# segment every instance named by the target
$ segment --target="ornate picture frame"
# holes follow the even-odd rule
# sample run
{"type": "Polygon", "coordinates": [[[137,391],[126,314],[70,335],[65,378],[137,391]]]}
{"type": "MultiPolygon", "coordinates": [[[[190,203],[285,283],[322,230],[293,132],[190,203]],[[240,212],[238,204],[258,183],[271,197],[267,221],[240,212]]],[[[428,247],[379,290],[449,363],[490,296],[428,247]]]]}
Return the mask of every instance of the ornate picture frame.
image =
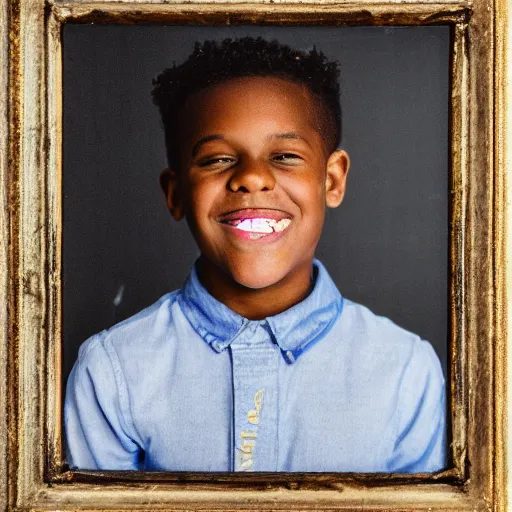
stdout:
{"type": "Polygon", "coordinates": [[[0,163],[0,291],[7,299],[0,303],[0,408],[8,413],[0,416],[0,500],[5,510],[145,509],[178,510],[282,510],[302,509],[431,510],[506,510],[506,451],[507,325],[507,202],[510,195],[506,179],[507,152],[506,64],[508,4],[489,0],[384,2],[373,0],[355,2],[308,1],[213,2],[121,1],[1,0],[0,5],[0,92],[0,147],[4,147],[0,163]],[[61,372],[62,94],[61,32],[63,23],[126,23],[196,24],[405,25],[449,24],[452,38],[451,59],[450,160],[450,302],[450,468],[438,474],[256,473],[243,474],[70,471],[63,463],[61,415],[61,372]]]}

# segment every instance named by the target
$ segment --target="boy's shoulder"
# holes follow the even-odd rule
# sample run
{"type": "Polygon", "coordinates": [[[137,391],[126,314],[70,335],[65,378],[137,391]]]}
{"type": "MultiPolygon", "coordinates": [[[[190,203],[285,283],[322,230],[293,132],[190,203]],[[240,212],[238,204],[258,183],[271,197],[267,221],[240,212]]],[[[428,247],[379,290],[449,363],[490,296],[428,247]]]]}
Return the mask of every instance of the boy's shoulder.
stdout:
{"type": "Polygon", "coordinates": [[[354,336],[363,336],[369,343],[376,344],[394,344],[396,349],[402,346],[405,348],[421,338],[412,332],[400,326],[387,317],[375,313],[367,307],[344,297],[343,302],[343,306],[342,319],[346,328],[353,332],[354,336]]]}
{"type": "Polygon", "coordinates": [[[164,295],[154,303],[128,318],[92,336],[82,343],[79,350],[78,361],[88,360],[97,347],[101,346],[109,352],[109,348],[116,352],[128,352],[140,350],[144,346],[148,347],[153,342],[158,342],[164,333],[168,333],[172,323],[172,314],[171,307],[176,301],[179,289],[164,295]]]}
{"type": "Polygon", "coordinates": [[[360,365],[375,368],[385,364],[388,369],[399,373],[407,368],[410,372],[421,368],[421,373],[428,372],[433,372],[443,381],[443,374],[438,356],[430,342],[423,339],[418,335],[398,325],[388,318],[374,313],[367,307],[344,298],[343,310],[340,320],[342,324],[342,332],[349,344],[349,348],[360,365]]]}

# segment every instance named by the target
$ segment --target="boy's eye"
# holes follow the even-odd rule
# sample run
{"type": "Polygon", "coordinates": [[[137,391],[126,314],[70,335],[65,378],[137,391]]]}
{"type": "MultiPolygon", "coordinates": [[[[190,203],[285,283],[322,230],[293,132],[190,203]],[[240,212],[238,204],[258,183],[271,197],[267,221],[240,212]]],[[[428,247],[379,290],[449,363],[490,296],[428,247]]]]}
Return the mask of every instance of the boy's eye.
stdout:
{"type": "Polygon", "coordinates": [[[235,161],[235,157],[225,156],[217,156],[213,157],[209,157],[203,160],[199,161],[198,166],[200,167],[204,167],[211,166],[219,164],[227,164],[231,163],[235,161]]]}
{"type": "Polygon", "coordinates": [[[273,156],[272,160],[279,162],[288,163],[298,163],[302,161],[303,159],[299,156],[295,154],[291,153],[280,153],[273,156]]]}

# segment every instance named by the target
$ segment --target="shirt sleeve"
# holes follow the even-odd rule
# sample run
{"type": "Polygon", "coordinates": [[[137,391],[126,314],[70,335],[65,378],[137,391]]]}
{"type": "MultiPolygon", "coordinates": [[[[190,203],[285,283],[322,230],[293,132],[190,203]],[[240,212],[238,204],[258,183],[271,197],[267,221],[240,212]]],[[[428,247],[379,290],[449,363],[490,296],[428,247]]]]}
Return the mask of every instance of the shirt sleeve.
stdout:
{"type": "Polygon", "coordinates": [[[445,382],[439,360],[432,346],[427,341],[417,341],[414,346],[410,360],[404,372],[400,388],[397,407],[398,429],[397,439],[390,471],[400,473],[418,473],[438,471],[446,467],[446,395],[445,382]]]}
{"type": "Polygon", "coordinates": [[[134,470],[139,469],[139,461],[143,452],[135,439],[133,423],[127,419],[128,398],[123,378],[117,360],[113,361],[100,334],[90,339],[81,346],[78,358],[68,379],[64,411],[68,465],[82,469],[99,469],[134,470]]]}

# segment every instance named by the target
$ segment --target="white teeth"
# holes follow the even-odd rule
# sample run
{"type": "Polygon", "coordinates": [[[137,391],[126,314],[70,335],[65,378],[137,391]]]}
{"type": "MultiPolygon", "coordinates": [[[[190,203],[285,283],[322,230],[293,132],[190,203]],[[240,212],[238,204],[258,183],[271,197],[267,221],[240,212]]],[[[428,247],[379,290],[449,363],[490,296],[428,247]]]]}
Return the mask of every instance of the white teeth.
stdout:
{"type": "Polygon", "coordinates": [[[272,233],[273,231],[272,227],[269,224],[268,219],[258,218],[251,219],[246,219],[236,226],[236,228],[245,231],[260,233],[272,233]]]}
{"type": "Polygon", "coordinates": [[[235,225],[236,228],[246,232],[250,232],[256,234],[269,234],[275,231],[280,232],[287,228],[291,224],[291,219],[283,219],[277,222],[275,219],[257,218],[250,219],[246,219],[242,221],[235,225]]]}
{"type": "Polygon", "coordinates": [[[258,239],[263,237],[266,236],[265,234],[261,233],[253,233],[251,232],[249,236],[251,240],[252,239],[258,239]]]}
{"type": "Polygon", "coordinates": [[[275,224],[274,229],[276,232],[280,232],[286,229],[291,223],[291,219],[288,219],[286,218],[281,220],[275,224]]]}

